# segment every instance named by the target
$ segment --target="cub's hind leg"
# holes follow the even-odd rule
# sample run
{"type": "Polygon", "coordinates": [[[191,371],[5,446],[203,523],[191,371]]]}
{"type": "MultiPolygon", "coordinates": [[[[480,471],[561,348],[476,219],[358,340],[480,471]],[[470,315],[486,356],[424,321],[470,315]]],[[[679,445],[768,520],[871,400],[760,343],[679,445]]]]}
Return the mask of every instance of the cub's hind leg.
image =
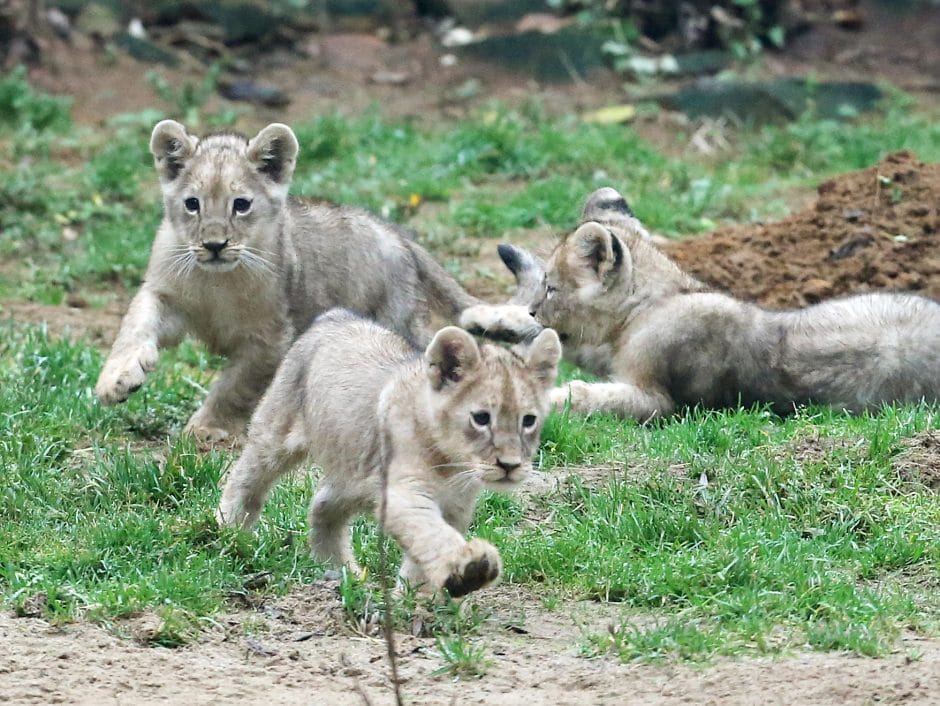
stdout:
{"type": "Polygon", "coordinates": [[[287,472],[301,463],[306,456],[306,438],[301,406],[292,399],[290,386],[296,379],[288,375],[286,380],[276,381],[262,400],[252,420],[244,450],[227,475],[217,514],[219,524],[251,528],[260,515],[264,503],[275,481],[287,472]]]}
{"type": "Polygon", "coordinates": [[[344,494],[336,485],[324,480],[311,502],[308,516],[310,531],[310,548],[312,557],[329,562],[338,567],[345,566],[357,575],[362,573],[352,552],[350,520],[353,516],[362,510],[365,499],[344,494]]]}
{"type": "Polygon", "coordinates": [[[572,413],[585,415],[600,412],[606,412],[643,422],[670,414],[674,408],[674,403],[667,393],[656,390],[648,390],[627,382],[592,383],[576,380],[552,389],[550,397],[553,408],[563,410],[568,404],[572,413]]]}

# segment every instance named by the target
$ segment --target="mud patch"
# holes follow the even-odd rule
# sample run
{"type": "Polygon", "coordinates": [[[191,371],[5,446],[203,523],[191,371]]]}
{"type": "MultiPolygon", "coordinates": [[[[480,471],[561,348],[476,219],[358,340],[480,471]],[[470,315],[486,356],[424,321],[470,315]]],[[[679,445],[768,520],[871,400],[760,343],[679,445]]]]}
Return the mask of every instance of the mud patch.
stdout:
{"type": "Polygon", "coordinates": [[[711,234],[665,246],[666,251],[695,276],[738,297],[773,307],[798,307],[839,295],[876,290],[908,291],[940,299],[940,164],[923,164],[910,151],[891,154],[871,168],[838,176],[819,185],[816,204],[779,222],[763,225],[739,225],[723,228],[711,234]]]}
{"type": "Polygon", "coordinates": [[[917,487],[926,488],[935,491],[940,491],[940,431],[932,430],[922,432],[908,439],[903,442],[903,449],[893,460],[892,466],[902,480],[917,487]]]}

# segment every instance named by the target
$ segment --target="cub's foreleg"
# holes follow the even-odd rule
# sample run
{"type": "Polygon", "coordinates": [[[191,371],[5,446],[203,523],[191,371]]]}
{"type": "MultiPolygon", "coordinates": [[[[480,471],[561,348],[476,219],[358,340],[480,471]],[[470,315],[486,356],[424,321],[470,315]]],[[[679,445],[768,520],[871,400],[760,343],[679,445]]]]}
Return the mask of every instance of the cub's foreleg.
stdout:
{"type": "Polygon", "coordinates": [[[144,285],[133,298],[120,326],[119,332],[99,376],[94,392],[101,402],[109,405],[125,401],[132,393],[141,387],[147,374],[156,366],[159,348],[175,345],[182,336],[182,323],[178,314],[160,297],[144,285]]]}
{"type": "Polygon", "coordinates": [[[476,538],[466,541],[461,532],[446,521],[439,506],[430,496],[414,485],[402,483],[388,487],[386,516],[383,529],[401,545],[406,555],[401,575],[406,582],[423,582],[422,590],[433,592],[445,587],[452,597],[462,596],[487,585],[497,578],[501,570],[501,562],[497,549],[484,540],[476,538]]]}
{"type": "Polygon", "coordinates": [[[654,390],[647,390],[628,382],[590,383],[582,381],[572,381],[551,391],[551,402],[554,409],[561,410],[570,403],[571,412],[582,415],[597,412],[605,412],[644,422],[654,418],[668,415],[674,410],[674,403],[667,393],[654,390]]]}
{"type": "Polygon", "coordinates": [[[499,340],[511,342],[528,341],[535,338],[544,329],[531,315],[528,307],[516,304],[492,305],[482,304],[468,307],[459,316],[459,325],[471,333],[493,340],[499,340]]]}
{"type": "Polygon", "coordinates": [[[223,441],[242,432],[256,405],[273,377],[287,344],[280,332],[272,332],[270,340],[258,335],[243,343],[230,357],[227,364],[213,384],[203,404],[192,416],[186,426],[185,431],[194,435],[199,440],[212,443],[223,441]]]}

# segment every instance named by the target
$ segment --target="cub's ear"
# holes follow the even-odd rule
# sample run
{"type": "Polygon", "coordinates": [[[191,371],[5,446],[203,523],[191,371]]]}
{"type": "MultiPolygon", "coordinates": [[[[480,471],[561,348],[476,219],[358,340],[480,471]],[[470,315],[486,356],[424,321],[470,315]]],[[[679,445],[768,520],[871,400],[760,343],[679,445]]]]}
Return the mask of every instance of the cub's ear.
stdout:
{"type": "Polygon", "coordinates": [[[167,119],[157,123],[152,132],[150,143],[150,150],[154,157],[157,170],[162,182],[169,182],[175,180],[193,154],[198,143],[198,138],[187,133],[185,127],[176,121],[167,119]]]}
{"type": "Polygon", "coordinates": [[[435,390],[439,390],[446,384],[459,382],[480,363],[480,353],[477,343],[467,331],[454,326],[449,326],[438,331],[426,350],[424,358],[428,376],[435,390]]]}
{"type": "Polygon", "coordinates": [[[605,227],[595,222],[587,222],[580,226],[569,238],[572,245],[568,254],[568,262],[575,270],[586,270],[593,279],[603,282],[610,273],[631,267],[630,256],[623,243],[605,227]]]}
{"type": "Polygon", "coordinates": [[[611,187],[603,187],[592,192],[588,197],[582,211],[581,222],[616,218],[626,216],[633,218],[635,217],[625,198],[615,189],[611,187]]]}
{"type": "Polygon", "coordinates": [[[539,259],[526,250],[505,243],[498,245],[497,250],[502,261],[515,277],[517,285],[516,291],[508,303],[510,304],[529,305],[539,301],[543,292],[545,277],[544,265],[539,259]]]}
{"type": "Polygon", "coordinates": [[[650,239],[651,235],[636,217],[626,200],[618,191],[610,187],[603,187],[590,194],[586,201],[582,211],[581,222],[597,221],[614,224],[644,239],[650,239]]]}
{"type": "Polygon", "coordinates": [[[557,333],[552,329],[544,329],[529,345],[526,357],[526,365],[535,372],[537,378],[548,388],[553,386],[557,377],[558,365],[562,355],[562,347],[557,333]]]}
{"type": "Polygon", "coordinates": [[[291,128],[286,125],[278,123],[272,123],[263,129],[248,143],[247,156],[260,173],[279,185],[286,186],[290,183],[294,170],[299,149],[299,144],[291,128]]]}

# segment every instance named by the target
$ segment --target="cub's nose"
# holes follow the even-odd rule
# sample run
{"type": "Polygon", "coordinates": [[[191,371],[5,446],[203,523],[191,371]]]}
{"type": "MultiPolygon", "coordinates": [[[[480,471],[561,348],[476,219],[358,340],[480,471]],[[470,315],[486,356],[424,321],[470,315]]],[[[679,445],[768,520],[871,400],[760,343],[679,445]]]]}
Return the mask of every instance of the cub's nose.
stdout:
{"type": "Polygon", "coordinates": [[[229,241],[227,240],[221,240],[203,241],[202,246],[213,254],[218,255],[227,245],[229,241]]]}
{"type": "Polygon", "coordinates": [[[505,460],[497,458],[496,465],[505,472],[507,476],[516,469],[521,466],[521,461],[513,459],[509,460],[505,460]]]}

